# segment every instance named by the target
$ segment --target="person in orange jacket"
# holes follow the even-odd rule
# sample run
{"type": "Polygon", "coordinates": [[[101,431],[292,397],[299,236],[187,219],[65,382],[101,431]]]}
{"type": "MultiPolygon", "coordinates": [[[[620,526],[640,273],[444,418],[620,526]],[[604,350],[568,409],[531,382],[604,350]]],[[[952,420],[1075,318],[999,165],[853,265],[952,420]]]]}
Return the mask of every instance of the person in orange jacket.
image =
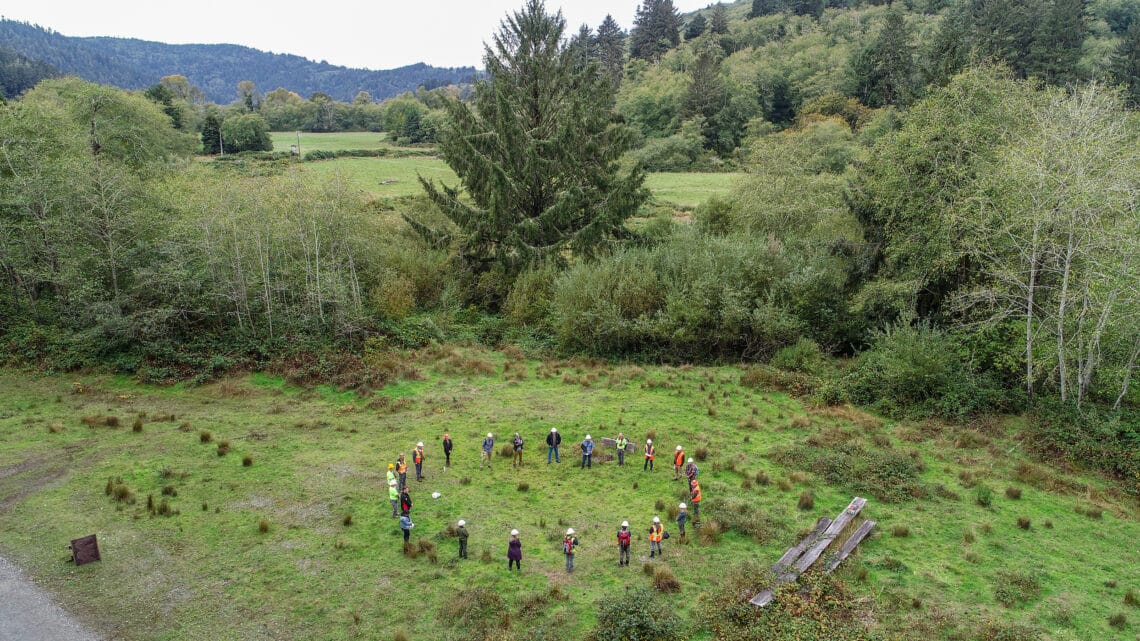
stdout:
{"type": "Polygon", "coordinates": [[[664,533],[663,526],[658,516],[655,516],[649,531],[649,539],[651,547],[651,557],[663,555],[662,547],[662,543],[664,533]]]}
{"type": "Polygon", "coordinates": [[[416,475],[416,481],[423,481],[422,468],[424,457],[424,446],[423,442],[418,442],[413,453],[413,460],[415,465],[416,475]]]}
{"type": "Polygon", "coordinates": [[[406,486],[406,480],[407,466],[404,453],[403,455],[401,452],[396,463],[396,472],[398,476],[399,486],[399,490],[403,491],[406,486]]]}
{"type": "Polygon", "coordinates": [[[699,523],[699,508],[702,498],[701,489],[698,481],[694,478],[690,483],[690,502],[693,508],[693,518],[694,526],[699,523]]]}
{"type": "Polygon", "coordinates": [[[645,458],[645,462],[643,466],[643,471],[647,470],[652,471],[655,454],[655,449],[653,445],[652,439],[647,439],[644,449],[645,458]]]}
{"type": "Polygon", "coordinates": [[[683,466],[685,461],[685,455],[681,445],[677,445],[675,452],[674,463],[674,480],[680,480],[683,466]]]}

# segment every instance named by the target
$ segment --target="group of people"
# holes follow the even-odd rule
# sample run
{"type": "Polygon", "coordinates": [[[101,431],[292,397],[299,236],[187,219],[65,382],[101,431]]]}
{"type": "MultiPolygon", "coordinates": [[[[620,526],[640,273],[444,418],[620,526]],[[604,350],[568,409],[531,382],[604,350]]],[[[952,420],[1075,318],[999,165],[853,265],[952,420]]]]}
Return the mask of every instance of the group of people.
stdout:
{"type": "MultiPolygon", "coordinates": [[[[411,518],[412,503],[407,482],[407,464],[402,452],[395,463],[388,464],[387,479],[393,519],[398,517],[405,544],[409,541],[414,524],[411,518]]],[[[702,497],[698,476],[699,468],[691,457],[686,458],[683,446],[677,445],[674,454],[674,480],[688,480],[689,495],[693,510],[693,525],[699,527],[699,509],[702,497]]],[[[662,542],[670,537],[658,516],[654,516],[648,531],[651,558],[663,554],[662,542]]],[[[628,566],[632,539],[628,521],[623,521],[616,536],[619,553],[619,566],[628,566]]],[[[518,529],[512,529],[508,543],[508,570],[521,570],[522,546],[518,529]]],[[[574,571],[574,558],[579,542],[573,528],[568,528],[562,542],[562,551],[566,558],[566,571],[574,571]]],[[[555,462],[560,463],[560,447],[563,439],[556,428],[552,428],[545,441],[548,447],[548,464],[555,462]]],[[[482,441],[480,469],[493,466],[494,434],[489,432],[482,441]]],[[[465,520],[459,519],[456,525],[456,534],[459,546],[459,558],[466,560],[469,536],[465,520]]],[[[581,444],[582,459],[580,469],[592,468],[592,458],[596,444],[588,433],[581,444]]],[[[524,440],[517,431],[512,438],[512,467],[521,467],[524,440]]],[[[418,442],[412,454],[417,481],[423,481],[424,443],[418,442]]],[[[685,540],[689,506],[683,501],[678,507],[676,521],[681,541],[685,540]]],[[[644,458],[643,471],[652,471],[656,453],[652,438],[647,438],[643,448],[644,458]]],[[[620,432],[615,440],[618,466],[624,466],[624,460],[630,441],[620,432]]],[[[445,470],[450,468],[450,461],[453,445],[450,435],[445,433],[442,440],[445,459],[445,470]]]]}

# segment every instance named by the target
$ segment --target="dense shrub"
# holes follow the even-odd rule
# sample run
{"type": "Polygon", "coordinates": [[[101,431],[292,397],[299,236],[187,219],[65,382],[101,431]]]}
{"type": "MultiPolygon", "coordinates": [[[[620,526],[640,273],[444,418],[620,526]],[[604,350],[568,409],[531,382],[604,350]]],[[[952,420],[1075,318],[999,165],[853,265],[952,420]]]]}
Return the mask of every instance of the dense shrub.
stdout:
{"type": "Polygon", "coordinates": [[[823,362],[823,356],[818,344],[809,338],[802,338],[794,344],[778,350],[769,362],[771,366],[781,369],[810,374],[818,374],[823,362]]]}
{"type": "Polygon", "coordinates": [[[1037,454],[1046,460],[1062,460],[1071,464],[1094,469],[1108,474],[1121,481],[1126,491],[1133,495],[1140,495],[1140,414],[1121,412],[1111,413],[1090,405],[1080,409],[1053,399],[1041,399],[1029,416],[1026,426],[1026,444],[1037,454]]]}
{"type": "Polygon", "coordinates": [[[994,583],[995,600],[1007,607],[1013,607],[1020,603],[1026,603],[1037,598],[1041,592],[1041,583],[1039,578],[1034,574],[1012,571],[1002,571],[997,573],[994,583]]]}
{"type": "Polygon", "coordinates": [[[590,633],[588,638],[592,641],[679,641],[688,638],[682,619],[677,615],[675,609],[661,599],[656,592],[641,588],[627,591],[598,601],[597,625],[590,633]]]}
{"type": "Polygon", "coordinates": [[[921,417],[934,416],[961,418],[992,411],[999,411],[1009,406],[1007,395],[988,375],[974,373],[969,364],[960,357],[950,336],[940,330],[927,326],[898,325],[887,329],[876,336],[870,349],[859,355],[854,369],[841,381],[846,397],[855,403],[872,406],[886,414],[899,417],[921,417]]]}
{"type": "Polygon", "coordinates": [[[821,442],[820,446],[802,445],[774,450],[771,456],[779,463],[818,474],[829,484],[840,485],[857,494],[869,494],[886,502],[899,502],[926,496],[927,488],[919,479],[921,471],[920,465],[911,456],[891,450],[868,450],[855,443],[839,443],[825,444],[821,442]]]}

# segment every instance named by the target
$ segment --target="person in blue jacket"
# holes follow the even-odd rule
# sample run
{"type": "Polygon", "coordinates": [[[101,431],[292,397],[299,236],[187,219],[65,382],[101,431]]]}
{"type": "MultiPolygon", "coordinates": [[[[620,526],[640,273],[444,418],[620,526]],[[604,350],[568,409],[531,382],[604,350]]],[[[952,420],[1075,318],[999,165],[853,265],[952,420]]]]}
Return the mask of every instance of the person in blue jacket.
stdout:
{"type": "Polygon", "coordinates": [[[582,461],[581,468],[583,469],[589,466],[592,470],[592,455],[595,445],[590,435],[587,435],[581,445],[582,453],[582,461]]]}
{"type": "Polygon", "coordinates": [[[486,437],[482,442],[482,455],[480,469],[482,469],[485,465],[489,467],[493,467],[492,465],[494,442],[493,434],[489,432],[486,437]]]}

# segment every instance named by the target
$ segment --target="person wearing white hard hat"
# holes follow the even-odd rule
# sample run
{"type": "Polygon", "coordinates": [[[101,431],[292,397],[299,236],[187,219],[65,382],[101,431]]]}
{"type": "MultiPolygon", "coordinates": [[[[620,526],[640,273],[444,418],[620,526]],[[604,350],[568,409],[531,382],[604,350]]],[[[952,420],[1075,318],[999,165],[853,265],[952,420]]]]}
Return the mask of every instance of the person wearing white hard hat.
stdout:
{"type": "Polygon", "coordinates": [[[681,478],[682,469],[685,459],[685,454],[682,445],[677,445],[676,447],[674,461],[674,480],[680,480],[681,478]]]}
{"type": "Polygon", "coordinates": [[[686,465],[684,471],[685,476],[689,479],[690,482],[694,480],[698,476],[699,470],[692,457],[688,457],[686,465]]]}
{"type": "Polygon", "coordinates": [[[460,559],[468,559],[467,547],[469,534],[465,526],[465,520],[461,519],[457,523],[457,527],[456,531],[459,545],[459,551],[458,555],[460,559]]]}
{"type": "Polygon", "coordinates": [[[552,428],[546,439],[546,442],[548,446],[548,464],[551,464],[551,459],[553,456],[554,461],[560,463],[559,448],[562,439],[556,428],[552,428]]]}
{"type": "Polygon", "coordinates": [[[652,439],[647,439],[644,447],[645,461],[643,467],[643,471],[647,470],[652,471],[653,467],[653,463],[655,456],[655,450],[652,439]]]}
{"type": "Polygon", "coordinates": [[[524,441],[519,432],[516,432],[512,440],[513,452],[512,467],[522,467],[522,460],[524,441]]]}
{"type": "Polygon", "coordinates": [[[661,544],[663,537],[663,526],[658,516],[654,516],[652,524],[649,531],[649,539],[651,546],[651,557],[663,555],[661,544]]]}
{"type": "Polygon", "coordinates": [[[679,529],[680,541],[684,543],[687,541],[686,536],[685,526],[688,516],[687,508],[686,504],[683,502],[678,505],[679,511],[676,520],[679,529]]]}
{"type": "Polygon", "coordinates": [[[574,569],[574,561],[575,549],[579,543],[578,539],[574,535],[574,529],[569,527],[563,541],[563,551],[566,557],[566,569],[568,573],[572,573],[574,569]]]}
{"type": "Polygon", "coordinates": [[[424,454],[424,442],[418,442],[413,453],[413,459],[416,471],[416,481],[423,481],[422,469],[424,454]]]}
{"type": "Polygon", "coordinates": [[[595,445],[591,437],[588,433],[581,445],[582,455],[582,462],[580,470],[588,467],[592,469],[592,455],[595,445]]]}
{"type": "Polygon", "coordinates": [[[617,452],[617,456],[618,466],[624,466],[624,457],[629,441],[623,433],[620,431],[615,441],[617,452]]]}
{"type": "Polygon", "coordinates": [[[510,533],[510,538],[508,546],[508,571],[512,570],[512,566],[521,572],[522,547],[519,538],[519,531],[513,528],[510,533]]]}
{"type": "Polygon", "coordinates": [[[493,433],[488,432],[486,437],[482,442],[482,456],[480,470],[486,465],[489,469],[492,465],[494,442],[493,433]]]}
{"type": "Polygon", "coordinates": [[[623,521],[617,535],[617,540],[619,548],[619,567],[629,565],[631,538],[628,521],[623,521]]]}
{"type": "Polygon", "coordinates": [[[392,506],[392,517],[396,519],[399,515],[398,508],[400,497],[400,493],[398,489],[398,481],[392,478],[388,483],[389,498],[392,506]]]}

